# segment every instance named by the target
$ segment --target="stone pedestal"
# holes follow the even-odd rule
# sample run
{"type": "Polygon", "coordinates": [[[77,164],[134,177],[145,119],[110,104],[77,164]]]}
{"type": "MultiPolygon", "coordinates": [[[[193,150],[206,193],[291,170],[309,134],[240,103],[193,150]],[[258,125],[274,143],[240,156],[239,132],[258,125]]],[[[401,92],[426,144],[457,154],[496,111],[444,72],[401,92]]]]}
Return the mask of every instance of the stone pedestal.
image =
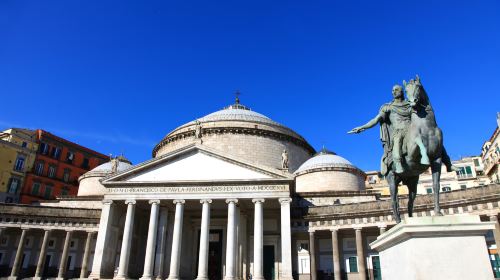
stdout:
{"type": "Polygon", "coordinates": [[[383,280],[401,279],[414,280],[469,279],[473,280],[480,279],[494,279],[484,236],[488,230],[494,229],[494,224],[490,222],[481,222],[479,216],[473,215],[456,215],[452,216],[419,217],[409,218],[379,236],[370,246],[379,252],[382,271],[383,280]]]}

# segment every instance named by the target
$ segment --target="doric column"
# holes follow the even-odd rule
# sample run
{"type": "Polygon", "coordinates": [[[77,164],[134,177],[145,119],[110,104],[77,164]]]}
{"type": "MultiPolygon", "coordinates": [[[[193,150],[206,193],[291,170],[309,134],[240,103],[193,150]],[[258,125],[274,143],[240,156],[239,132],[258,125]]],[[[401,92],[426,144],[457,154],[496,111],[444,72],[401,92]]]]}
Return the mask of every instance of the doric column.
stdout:
{"type": "Polygon", "coordinates": [[[316,280],[317,278],[316,256],[315,249],[315,233],[313,230],[309,230],[309,245],[310,265],[310,274],[311,280],[316,280]]]}
{"type": "Polygon", "coordinates": [[[168,212],[168,208],[164,207],[160,207],[159,219],[158,232],[158,238],[160,241],[159,247],[157,250],[156,263],[155,267],[156,275],[156,280],[160,280],[164,279],[164,270],[166,254],[167,232],[168,212]]]}
{"type": "Polygon", "coordinates": [[[360,276],[359,279],[363,279],[363,280],[367,277],[364,252],[363,243],[362,233],[362,229],[361,227],[357,227],[356,229],[355,227],[356,245],[357,256],[358,262],[358,271],[360,276]]]}
{"type": "Polygon", "coordinates": [[[70,242],[72,234],[72,230],[67,230],[66,233],[65,241],[62,254],[60,260],[59,265],[59,269],[57,279],[64,279],[66,272],[67,261],[68,257],[70,242]]]}
{"type": "Polygon", "coordinates": [[[87,235],[82,263],[80,274],[80,278],[86,278],[86,276],[88,269],[88,261],[90,254],[91,244],[94,232],[89,232],[91,231],[87,232],[87,235]]]}
{"type": "Polygon", "coordinates": [[[34,279],[41,279],[44,266],[45,262],[46,252],[49,238],[51,230],[47,229],[45,229],[42,243],[36,269],[34,277],[34,279]]]}
{"type": "Polygon", "coordinates": [[[498,218],[498,213],[496,213],[494,214],[489,216],[489,218],[491,222],[495,222],[495,228],[493,231],[495,242],[498,249],[500,249],[500,228],[498,218]]]}
{"type": "Polygon", "coordinates": [[[255,204],[254,215],[254,260],[253,279],[258,280],[264,280],[263,273],[263,207],[264,199],[254,199],[251,201],[255,204]]]}
{"type": "Polygon", "coordinates": [[[126,200],[125,203],[127,206],[127,210],[124,228],[122,239],[118,272],[114,279],[126,279],[128,276],[128,267],[130,255],[131,245],[133,234],[134,219],[136,200],[126,200]]]}
{"type": "Polygon", "coordinates": [[[381,225],[378,225],[379,229],[379,233],[381,236],[384,232],[385,234],[386,228],[387,226],[384,224],[379,224],[381,225]]]}
{"type": "Polygon", "coordinates": [[[199,201],[202,205],[202,216],[200,234],[199,252],[198,269],[198,273],[197,280],[208,280],[208,263],[209,243],[210,221],[210,205],[213,201],[209,199],[203,199],[199,201]]]}
{"type": "Polygon", "coordinates": [[[248,269],[247,264],[247,216],[245,213],[241,214],[240,212],[240,234],[241,238],[239,238],[240,242],[239,246],[240,248],[239,252],[240,256],[241,264],[241,276],[242,280],[246,280],[247,278],[248,272],[247,274],[248,269]]]}
{"type": "Polygon", "coordinates": [[[108,250],[107,246],[109,241],[109,237],[111,232],[110,228],[111,228],[112,219],[109,219],[112,215],[114,207],[112,206],[113,201],[109,200],[103,200],[102,203],[103,203],[102,207],[98,233],[95,247],[92,268],[91,274],[89,275],[89,279],[97,279],[106,278],[102,271],[105,266],[103,257],[106,250],[108,250]]]}
{"type": "Polygon", "coordinates": [[[333,259],[333,263],[334,279],[341,279],[340,258],[339,246],[338,233],[338,229],[335,228],[331,230],[332,234],[332,245],[333,259]]]}
{"type": "Polygon", "coordinates": [[[9,279],[17,279],[18,274],[21,264],[22,266],[21,261],[24,251],[25,240],[28,228],[22,228],[22,232],[21,235],[17,249],[14,262],[9,279]]]}
{"type": "Polygon", "coordinates": [[[281,247],[282,269],[282,275],[279,279],[289,280],[293,280],[292,271],[292,258],[291,247],[292,249],[291,240],[291,232],[290,209],[290,204],[292,200],[291,198],[280,198],[279,201],[281,205],[281,247]]]}
{"type": "Polygon", "coordinates": [[[236,232],[236,203],[239,201],[236,199],[227,199],[226,202],[228,205],[227,231],[226,260],[226,269],[224,279],[227,280],[234,280],[236,275],[235,262],[236,232]]]}
{"type": "Polygon", "coordinates": [[[160,200],[150,200],[149,202],[151,205],[150,217],[148,229],[148,234],[146,247],[144,267],[143,275],[141,279],[145,280],[153,278],[154,258],[155,251],[156,245],[157,229],[159,209],[160,200]]]}
{"type": "Polygon", "coordinates": [[[173,234],[172,249],[171,253],[170,270],[170,274],[168,279],[173,280],[179,280],[179,274],[181,251],[182,234],[183,214],[185,200],[174,200],[173,202],[176,206],[174,226],[173,234]]]}

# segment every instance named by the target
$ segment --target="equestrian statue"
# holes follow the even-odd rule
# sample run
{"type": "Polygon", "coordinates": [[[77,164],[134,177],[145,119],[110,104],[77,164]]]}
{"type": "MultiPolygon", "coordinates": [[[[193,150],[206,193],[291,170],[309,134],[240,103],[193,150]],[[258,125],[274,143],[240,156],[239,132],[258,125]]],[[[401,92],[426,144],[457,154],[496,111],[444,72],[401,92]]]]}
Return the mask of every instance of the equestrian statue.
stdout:
{"type": "Polygon", "coordinates": [[[380,123],[380,136],[384,152],[381,163],[381,174],[385,176],[389,184],[392,203],[393,215],[397,223],[401,221],[399,209],[398,194],[398,186],[401,182],[407,186],[409,191],[408,204],[408,216],[413,217],[413,207],[417,192],[417,186],[420,174],[431,168],[434,194],[434,215],[442,215],[439,204],[441,164],[445,165],[448,172],[456,171],[443,145],[443,135],[441,130],[437,125],[434,112],[427,94],[422,85],[418,74],[415,79],[408,82],[403,81],[407,98],[405,99],[402,85],[395,85],[392,90],[393,101],[385,104],[381,107],[377,116],[364,125],[353,129],[347,133],[359,133],[380,123]]]}

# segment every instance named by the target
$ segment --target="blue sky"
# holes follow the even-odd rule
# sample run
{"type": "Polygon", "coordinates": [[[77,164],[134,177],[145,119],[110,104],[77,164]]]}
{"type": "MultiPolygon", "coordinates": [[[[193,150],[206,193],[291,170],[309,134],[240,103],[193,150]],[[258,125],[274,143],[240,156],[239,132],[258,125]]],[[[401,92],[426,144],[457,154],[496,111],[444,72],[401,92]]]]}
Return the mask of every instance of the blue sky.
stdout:
{"type": "Polygon", "coordinates": [[[453,158],[480,153],[481,146],[492,134],[496,126],[496,112],[500,110],[498,83],[500,75],[500,2],[496,0],[472,1],[108,1],[31,1],[7,0],[0,2],[0,91],[2,103],[0,129],[11,127],[41,128],[106,154],[123,153],[135,163],[151,158],[151,149],[166,134],[177,126],[217,110],[233,102],[235,89],[240,89],[242,103],[300,133],[318,150],[324,145],[365,170],[378,169],[382,150],[377,127],[358,135],[346,135],[348,130],[373,118],[382,104],[391,100],[391,86],[419,74],[435,108],[439,126],[444,130],[446,148],[453,158]]]}

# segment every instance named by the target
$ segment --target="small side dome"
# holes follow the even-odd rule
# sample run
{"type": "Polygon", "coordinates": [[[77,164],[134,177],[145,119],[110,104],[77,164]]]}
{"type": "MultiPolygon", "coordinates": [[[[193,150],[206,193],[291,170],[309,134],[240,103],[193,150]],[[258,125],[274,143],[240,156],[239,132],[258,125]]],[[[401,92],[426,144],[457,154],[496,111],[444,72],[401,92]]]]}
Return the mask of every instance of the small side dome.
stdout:
{"type": "Polygon", "coordinates": [[[310,159],[303,163],[294,173],[296,176],[296,192],[318,192],[341,191],[364,191],[366,174],[347,160],[324,148],[322,150],[310,159]]]}
{"type": "Polygon", "coordinates": [[[105,191],[105,187],[101,184],[100,179],[101,179],[111,174],[116,172],[120,172],[132,167],[132,163],[126,158],[122,154],[120,156],[113,158],[109,161],[98,166],[86,173],[79,177],[79,183],[78,196],[99,196],[103,195],[105,191]]]}

